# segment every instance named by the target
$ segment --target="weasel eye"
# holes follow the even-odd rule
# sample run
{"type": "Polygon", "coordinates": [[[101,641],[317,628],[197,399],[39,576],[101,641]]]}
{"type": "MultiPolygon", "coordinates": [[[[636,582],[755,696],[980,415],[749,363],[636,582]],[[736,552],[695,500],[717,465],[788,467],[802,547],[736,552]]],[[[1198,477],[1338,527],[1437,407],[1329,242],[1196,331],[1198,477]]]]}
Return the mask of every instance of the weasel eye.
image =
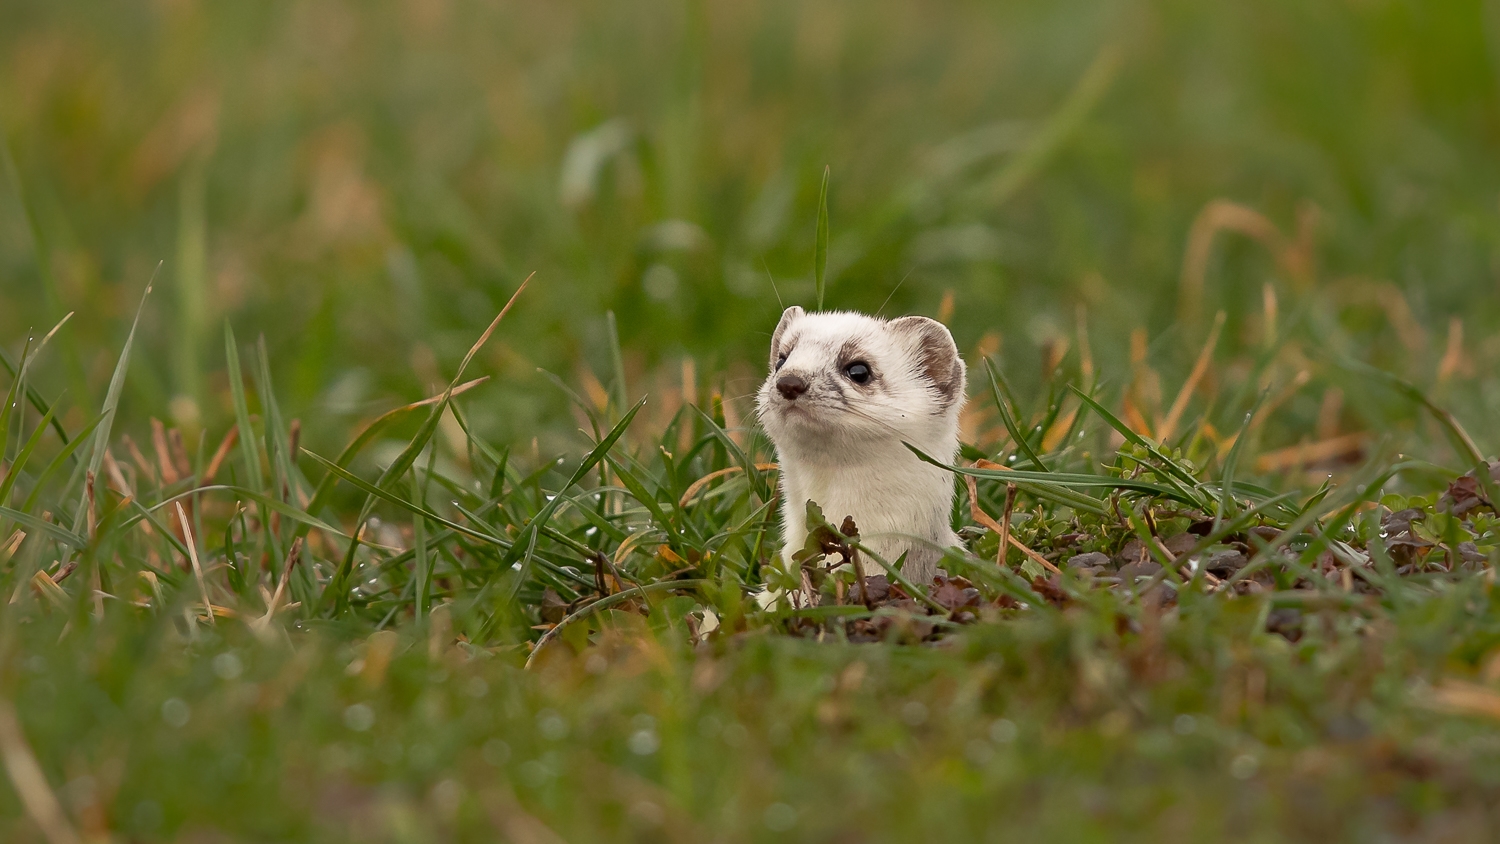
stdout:
{"type": "Polygon", "coordinates": [[[779,370],[785,363],[787,359],[787,355],[782,353],[778,358],[775,364],[775,370],[779,370]]]}
{"type": "Polygon", "coordinates": [[[872,375],[870,368],[865,362],[854,362],[845,367],[845,375],[857,384],[864,384],[868,382],[872,375]]]}

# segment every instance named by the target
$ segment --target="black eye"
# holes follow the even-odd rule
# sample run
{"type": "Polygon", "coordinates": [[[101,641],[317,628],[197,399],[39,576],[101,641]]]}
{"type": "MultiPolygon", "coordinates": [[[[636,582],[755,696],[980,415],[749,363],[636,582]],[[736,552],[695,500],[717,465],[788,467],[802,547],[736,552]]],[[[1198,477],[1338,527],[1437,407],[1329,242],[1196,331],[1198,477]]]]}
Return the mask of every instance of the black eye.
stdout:
{"type": "Polygon", "coordinates": [[[865,384],[871,379],[872,375],[870,368],[865,362],[855,362],[846,366],[844,371],[848,378],[849,378],[857,384],[865,384]]]}
{"type": "Polygon", "coordinates": [[[787,355],[782,353],[778,358],[775,364],[775,370],[779,370],[785,363],[787,359],[787,355]]]}

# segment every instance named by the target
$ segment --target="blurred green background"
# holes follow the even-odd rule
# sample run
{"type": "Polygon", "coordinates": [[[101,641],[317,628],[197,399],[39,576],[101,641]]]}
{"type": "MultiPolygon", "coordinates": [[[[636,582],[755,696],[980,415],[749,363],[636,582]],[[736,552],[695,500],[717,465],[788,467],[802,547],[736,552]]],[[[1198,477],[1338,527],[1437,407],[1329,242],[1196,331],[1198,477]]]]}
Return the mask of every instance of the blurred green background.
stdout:
{"type": "MultiPolygon", "coordinates": [[[[26,337],[77,311],[48,360],[53,384],[95,408],[143,287],[162,262],[123,404],[127,429],[169,411],[179,425],[223,427],[231,415],[223,365],[223,320],[244,340],[264,332],[286,413],[311,419],[309,442],[325,448],[357,421],[440,382],[526,274],[537,278],[475,371],[498,377],[466,401],[485,434],[521,442],[573,428],[564,396],[535,371],[541,366],[576,384],[587,369],[609,387],[613,368],[606,312],[615,312],[632,396],[681,379],[681,359],[691,357],[703,391],[750,392],[782,301],[809,304],[817,192],[824,165],[832,166],[830,306],[944,314],[965,351],[997,349],[1020,385],[1037,384],[1046,347],[1076,333],[1081,305],[1104,376],[1123,378],[1131,331],[1146,328],[1152,362],[1181,380],[1206,332],[1206,318],[1182,322],[1184,260],[1194,220],[1210,201],[1225,198],[1261,214],[1305,260],[1280,262],[1256,238],[1222,234],[1205,254],[1202,314],[1228,310],[1227,347],[1251,350],[1264,339],[1265,285],[1278,292],[1280,315],[1315,309],[1310,339],[1430,383],[1461,317],[1459,376],[1494,371],[1500,276],[1500,3],[1465,0],[1022,2],[570,2],[51,2],[4,0],[0,44],[0,122],[7,152],[0,178],[0,340],[14,355],[26,337]]],[[[1453,401],[1472,421],[1500,410],[1500,391],[1483,379],[1453,401]]],[[[1316,394],[1290,418],[1312,424],[1316,394]]]]}

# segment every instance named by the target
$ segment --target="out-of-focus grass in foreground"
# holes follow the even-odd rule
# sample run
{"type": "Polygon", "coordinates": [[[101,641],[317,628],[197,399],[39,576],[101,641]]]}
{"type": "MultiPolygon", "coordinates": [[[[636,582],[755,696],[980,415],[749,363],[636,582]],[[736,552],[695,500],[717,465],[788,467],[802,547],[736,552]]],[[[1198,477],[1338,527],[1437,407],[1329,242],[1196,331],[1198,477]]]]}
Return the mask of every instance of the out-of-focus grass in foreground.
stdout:
{"type": "Polygon", "coordinates": [[[1500,216],[1500,5],[1269,2],[1240,8],[1168,2],[523,4],[450,2],[210,4],[176,1],[143,6],[9,2],[0,41],[0,689],[0,838],[6,841],[849,840],[1487,840],[1499,829],[1500,609],[1492,586],[1500,545],[1494,457],[1500,216]],[[761,610],[752,592],[776,575],[775,457],[750,423],[749,401],[781,301],[812,304],[823,165],[831,164],[826,277],[829,306],[933,314],[951,325],[973,373],[954,519],[968,546],[945,561],[953,580],[922,592],[813,566],[821,607],[761,610]]]}

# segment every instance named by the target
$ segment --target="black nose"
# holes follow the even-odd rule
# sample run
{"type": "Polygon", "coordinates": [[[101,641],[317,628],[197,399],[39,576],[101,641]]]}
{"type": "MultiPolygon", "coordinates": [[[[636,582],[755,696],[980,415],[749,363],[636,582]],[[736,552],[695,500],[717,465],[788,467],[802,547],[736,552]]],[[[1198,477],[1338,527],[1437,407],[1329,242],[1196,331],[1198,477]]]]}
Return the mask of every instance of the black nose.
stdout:
{"type": "Polygon", "coordinates": [[[780,394],[788,401],[793,401],[808,390],[809,385],[803,378],[792,374],[787,374],[782,376],[777,380],[776,387],[780,394]]]}

